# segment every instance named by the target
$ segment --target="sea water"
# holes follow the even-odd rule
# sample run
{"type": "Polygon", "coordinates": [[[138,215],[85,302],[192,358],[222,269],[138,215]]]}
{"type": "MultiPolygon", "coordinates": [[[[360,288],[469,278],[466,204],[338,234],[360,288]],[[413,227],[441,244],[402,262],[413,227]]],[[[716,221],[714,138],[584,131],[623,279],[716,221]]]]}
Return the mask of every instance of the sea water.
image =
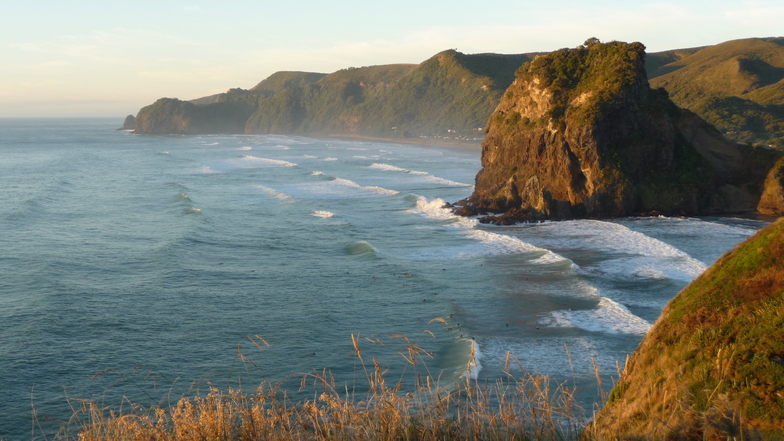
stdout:
{"type": "Polygon", "coordinates": [[[297,390],[298,373],[329,370],[342,386],[362,390],[363,369],[351,339],[356,335],[366,363],[374,356],[388,371],[388,382],[403,381],[414,372],[430,373],[444,388],[468,376],[481,381],[503,376],[505,357],[513,356],[522,371],[580,385],[586,407],[597,398],[593,367],[610,376],[640,342],[667,302],[722,254],[766,224],[764,220],[741,218],[634,218],[603,221],[585,220],[496,227],[453,215],[443,204],[469,196],[481,161],[479,149],[449,149],[402,144],[284,136],[136,136],[114,129],[122,121],[110,119],[0,119],[0,438],[31,439],[50,433],[86,398],[111,407],[126,397],[145,406],[164,404],[209,386],[253,388],[263,381],[282,382],[297,390]],[[415,361],[408,359],[414,346],[422,349],[415,361]]]}

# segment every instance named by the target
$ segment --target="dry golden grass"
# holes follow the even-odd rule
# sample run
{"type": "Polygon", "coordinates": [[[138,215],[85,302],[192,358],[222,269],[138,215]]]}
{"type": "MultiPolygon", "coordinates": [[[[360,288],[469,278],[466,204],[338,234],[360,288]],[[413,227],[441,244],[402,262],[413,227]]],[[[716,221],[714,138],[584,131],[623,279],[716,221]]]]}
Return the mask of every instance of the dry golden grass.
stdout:
{"type": "MultiPolygon", "coordinates": [[[[233,389],[223,391],[215,388],[194,397],[184,397],[169,407],[148,407],[126,402],[106,407],[90,400],[79,400],[71,420],[54,439],[87,441],[126,440],[357,440],[551,440],[577,439],[587,420],[582,408],[577,405],[574,392],[564,385],[552,385],[548,377],[527,375],[515,377],[510,372],[516,361],[508,355],[506,362],[507,377],[492,384],[480,384],[470,379],[450,388],[438,387],[437,380],[428,374],[425,362],[432,355],[401,334],[390,337],[403,339],[407,343],[401,353],[409,365],[425,372],[413,371],[415,387],[408,392],[403,391],[401,383],[388,384],[384,370],[375,358],[366,362],[361,347],[364,338],[352,334],[355,353],[367,382],[367,393],[358,398],[348,389],[339,391],[329,371],[315,372],[302,375],[298,395],[305,391],[313,398],[293,402],[291,394],[276,384],[263,383],[252,392],[233,389]]],[[[257,336],[253,340],[261,348],[267,343],[257,336]]]]}

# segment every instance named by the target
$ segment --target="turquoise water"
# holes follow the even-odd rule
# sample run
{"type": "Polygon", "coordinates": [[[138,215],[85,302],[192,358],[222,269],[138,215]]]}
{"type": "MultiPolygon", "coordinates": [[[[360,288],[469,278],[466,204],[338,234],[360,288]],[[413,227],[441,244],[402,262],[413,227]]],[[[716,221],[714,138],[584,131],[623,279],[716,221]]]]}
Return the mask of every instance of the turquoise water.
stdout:
{"type": "MultiPolygon", "coordinates": [[[[135,136],[112,130],[122,122],[114,119],[0,119],[0,418],[0,438],[32,439],[32,402],[45,432],[72,414],[66,398],[88,398],[112,405],[123,395],[148,406],[211,384],[219,387],[256,385],[263,380],[278,381],[298,372],[331,369],[338,381],[353,385],[360,368],[353,354],[352,333],[379,340],[383,345],[362,339],[363,355],[377,357],[395,379],[413,371],[398,352],[406,346],[399,333],[433,353],[426,365],[445,387],[468,374],[480,379],[499,377],[507,352],[527,371],[586,384],[593,378],[592,356],[607,375],[635,348],[668,300],[723,253],[764,225],[766,221],[740,218],[658,218],[560,222],[505,227],[481,226],[474,220],[455,217],[441,206],[468,196],[480,165],[479,151],[285,136],[135,136]],[[479,366],[468,366],[474,341],[479,366]],[[574,367],[570,365],[563,345],[569,346],[574,367]]],[[[595,400],[595,388],[585,387],[584,400],[595,400]]]]}

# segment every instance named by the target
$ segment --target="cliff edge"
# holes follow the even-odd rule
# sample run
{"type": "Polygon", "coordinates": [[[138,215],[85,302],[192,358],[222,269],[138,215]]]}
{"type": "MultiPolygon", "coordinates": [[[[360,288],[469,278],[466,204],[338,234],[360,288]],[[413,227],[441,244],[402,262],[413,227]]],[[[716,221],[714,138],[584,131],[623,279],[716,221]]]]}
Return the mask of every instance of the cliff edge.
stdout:
{"type": "Polygon", "coordinates": [[[756,210],[766,173],[779,153],[737,144],[724,138],[711,126],[691,112],[678,108],[663,89],[650,89],[645,70],[645,48],[641,43],[601,42],[591,39],[577,48],[560,50],[537,58],[521,67],[486,126],[486,137],[482,145],[482,169],[476,177],[475,192],[467,199],[457,203],[459,214],[496,214],[482,219],[487,222],[510,223],[521,220],[587,218],[604,218],[650,213],[674,215],[718,214],[756,210]]]}
{"type": "Polygon", "coordinates": [[[635,352],[627,360],[625,369],[603,408],[583,435],[588,439],[617,439],[621,440],[660,439],[697,440],[709,439],[784,440],[784,305],[784,219],[765,228],[721,258],[673,299],[635,352]]]}

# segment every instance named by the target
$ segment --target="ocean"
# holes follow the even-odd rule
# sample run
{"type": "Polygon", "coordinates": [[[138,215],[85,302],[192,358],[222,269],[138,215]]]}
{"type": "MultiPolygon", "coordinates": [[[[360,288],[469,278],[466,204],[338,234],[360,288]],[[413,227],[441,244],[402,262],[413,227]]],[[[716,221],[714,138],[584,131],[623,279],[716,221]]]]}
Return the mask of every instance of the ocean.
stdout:
{"type": "Polygon", "coordinates": [[[357,335],[365,360],[375,357],[387,370],[387,380],[410,385],[413,372],[428,372],[444,388],[468,377],[483,381],[503,376],[506,354],[517,359],[517,370],[575,384],[586,407],[597,399],[593,361],[604,376],[612,376],[636,347],[668,301],[724,253],[768,223],[764,220],[744,217],[638,218],[552,222],[502,227],[479,224],[475,219],[457,217],[442,206],[469,196],[480,165],[480,151],[377,142],[284,136],[137,136],[115,130],[121,119],[0,119],[0,439],[39,439],[69,419],[83,398],[118,407],[123,397],[146,406],[166,403],[210,386],[254,388],[262,381],[278,382],[296,391],[301,373],[329,370],[340,385],[362,391],[364,378],[351,338],[357,335]],[[409,344],[427,351],[414,366],[407,360],[409,344]]]}

